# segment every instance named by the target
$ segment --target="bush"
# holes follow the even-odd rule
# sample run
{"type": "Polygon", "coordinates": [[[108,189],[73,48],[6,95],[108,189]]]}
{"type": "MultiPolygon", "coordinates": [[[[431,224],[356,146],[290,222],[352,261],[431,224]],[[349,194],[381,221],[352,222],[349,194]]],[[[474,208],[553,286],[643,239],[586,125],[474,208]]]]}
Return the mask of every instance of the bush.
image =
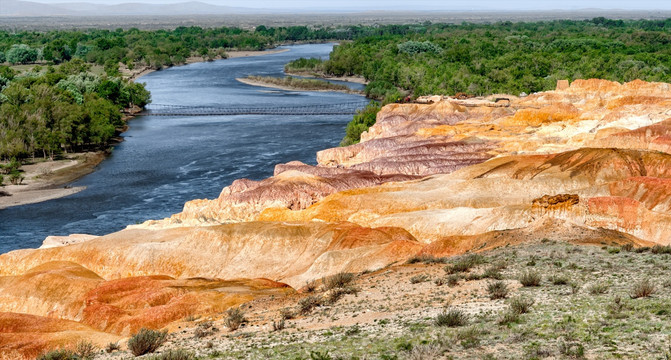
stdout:
{"type": "Polygon", "coordinates": [[[315,281],[307,281],[305,286],[304,288],[304,292],[309,293],[311,293],[315,291],[317,286],[315,281]]]}
{"type": "Polygon", "coordinates": [[[73,351],[69,350],[60,349],[58,350],[53,350],[41,355],[36,358],[38,360],[80,360],[79,356],[76,355],[73,351]]]}
{"type": "Polygon", "coordinates": [[[283,318],[282,318],[277,321],[273,321],[273,331],[280,331],[284,329],[285,329],[286,323],[285,319],[283,318]]]}
{"type": "Polygon", "coordinates": [[[632,291],[630,296],[634,299],[639,298],[643,298],[648,297],[655,293],[656,291],[655,285],[651,283],[649,279],[645,279],[638,282],[633,286],[632,291]]]}
{"type": "Polygon", "coordinates": [[[349,294],[357,294],[359,290],[357,288],[350,286],[346,286],[348,287],[343,287],[334,289],[329,292],[327,299],[328,303],[333,304],[337,302],[342,296],[349,294]]]}
{"type": "Polygon", "coordinates": [[[295,315],[294,311],[289,308],[284,308],[280,310],[280,314],[281,318],[287,320],[292,319],[296,316],[295,315]]]}
{"type": "Polygon", "coordinates": [[[377,102],[371,102],[362,110],[357,111],[357,113],[347,125],[346,130],[346,134],[340,144],[342,146],[349,146],[360,142],[361,134],[366,131],[375,124],[377,114],[381,108],[377,102]]]}
{"type": "Polygon", "coordinates": [[[514,299],[510,302],[510,311],[516,314],[524,314],[530,312],[531,308],[534,304],[534,300],[519,297],[514,299]]]}
{"type": "Polygon", "coordinates": [[[343,288],[350,284],[354,279],[354,274],[343,272],[335,274],[324,279],[323,281],[325,290],[329,290],[337,288],[343,288]]]}
{"type": "Polygon", "coordinates": [[[457,327],[463,326],[467,324],[468,320],[468,315],[464,312],[457,309],[453,309],[449,311],[444,311],[437,316],[434,321],[436,326],[457,327]]]}
{"type": "Polygon", "coordinates": [[[505,311],[497,321],[498,326],[499,325],[508,325],[512,323],[517,323],[519,320],[519,314],[516,313],[512,311],[505,311]]]}
{"type": "Polygon", "coordinates": [[[461,278],[461,276],[457,274],[452,274],[447,277],[447,282],[448,286],[452,287],[456,286],[461,278]]]}
{"type": "Polygon", "coordinates": [[[118,342],[114,343],[110,343],[106,346],[105,350],[107,353],[111,353],[115,351],[119,351],[120,350],[120,346],[118,342]]]}
{"type": "Polygon", "coordinates": [[[530,271],[526,271],[528,272],[525,272],[521,275],[519,280],[522,285],[526,287],[535,287],[540,286],[541,280],[541,275],[536,272],[530,271]]]}
{"type": "Polygon", "coordinates": [[[671,246],[666,246],[656,245],[651,248],[651,252],[654,254],[671,254],[671,246]]]}
{"type": "Polygon", "coordinates": [[[502,275],[497,267],[492,266],[486,269],[482,276],[484,278],[488,278],[492,279],[499,280],[503,279],[503,275],[502,275]]]}
{"type": "Polygon", "coordinates": [[[420,274],[412,277],[411,276],[410,282],[411,284],[415,284],[425,282],[429,280],[429,276],[424,274],[420,274]]]}
{"type": "Polygon", "coordinates": [[[320,296],[314,295],[313,295],[300,300],[298,304],[299,306],[299,311],[302,315],[306,315],[310,313],[315,307],[320,306],[322,301],[320,296]]]}
{"type": "Polygon", "coordinates": [[[81,341],[76,345],[75,352],[79,357],[80,359],[85,360],[92,360],[95,356],[98,350],[98,348],[90,342],[86,341],[81,341]]]}
{"type": "Polygon", "coordinates": [[[182,349],[175,350],[169,350],[159,355],[155,355],[147,359],[149,360],[194,360],[196,359],[195,355],[182,349]]]}
{"type": "Polygon", "coordinates": [[[226,311],[226,318],[224,322],[227,327],[228,327],[229,331],[234,331],[238,329],[242,324],[246,322],[246,320],[244,316],[244,312],[239,308],[231,308],[226,311]]]}
{"type": "Polygon", "coordinates": [[[497,281],[495,282],[490,282],[487,286],[487,291],[489,295],[490,299],[494,300],[499,299],[503,299],[507,297],[509,292],[507,285],[502,281],[497,281]]]}
{"type": "Polygon", "coordinates": [[[397,45],[398,51],[409,55],[413,55],[426,52],[433,53],[438,53],[442,52],[442,48],[439,46],[429,41],[420,42],[411,40],[397,45]]]}
{"type": "Polygon", "coordinates": [[[568,284],[569,281],[567,277],[559,275],[552,275],[548,280],[554,285],[564,285],[568,284]]]}
{"type": "Polygon", "coordinates": [[[608,290],[609,286],[606,284],[600,283],[596,283],[598,284],[593,284],[588,287],[588,290],[591,295],[596,295],[605,294],[608,290]]]}
{"type": "Polygon", "coordinates": [[[128,348],[134,356],[139,356],[154,352],[167,340],[168,330],[160,331],[143,328],[128,340],[128,348]]]}
{"type": "Polygon", "coordinates": [[[485,259],[480,255],[468,255],[464,256],[451,265],[445,266],[445,271],[451,274],[462,272],[467,272],[476,265],[484,263],[485,259]]]}
{"type": "Polygon", "coordinates": [[[406,264],[417,264],[415,263],[431,264],[446,263],[448,258],[444,257],[437,257],[430,255],[423,254],[421,255],[416,255],[412,257],[406,261],[406,264]]]}

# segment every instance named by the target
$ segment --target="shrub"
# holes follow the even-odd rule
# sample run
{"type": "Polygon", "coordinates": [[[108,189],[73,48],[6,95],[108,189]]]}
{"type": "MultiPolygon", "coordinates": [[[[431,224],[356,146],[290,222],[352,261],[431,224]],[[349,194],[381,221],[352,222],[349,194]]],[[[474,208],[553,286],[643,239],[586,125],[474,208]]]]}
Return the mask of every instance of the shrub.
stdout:
{"type": "Polygon", "coordinates": [[[420,274],[420,275],[413,276],[410,280],[411,285],[412,284],[415,284],[425,282],[429,280],[429,278],[428,276],[424,274],[420,274]]]}
{"type": "Polygon", "coordinates": [[[41,355],[36,358],[38,360],[81,360],[73,351],[69,350],[60,349],[58,350],[53,350],[41,355]]]}
{"type": "Polygon", "coordinates": [[[128,348],[134,356],[139,356],[156,351],[167,339],[168,330],[160,331],[143,328],[128,340],[128,348]]]}
{"type": "Polygon", "coordinates": [[[448,311],[444,311],[436,316],[434,322],[436,326],[457,327],[463,326],[467,324],[468,320],[468,315],[464,312],[457,309],[453,309],[448,311]]]}
{"type": "Polygon", "coordinates": [[[490,299],[494,300],[499,299],[503,299],[507,297],[509,292],[507,285],[502,281],[497,281],[495,282],[490,282],[487,286],[487,291],[489,295],[490,299]]]}
{"type": "Polygon", "coordinates": [[[492,279],[499,280],[503,279],[503,275],[502,275],[497,267],[493,266],[492,266],[488,268],[487,268],[483,274],[482,277],[484,278],[488,278],[492,279]]]}
{"type": "Polygon", "coordinates": [[[244,316],[244,312],[239,308],[231,308],[226,311],[226,318],[224,322],[227,327],[230,331],[234,331],[238,329],[242,324],[246,322],[246,320],[244,316]]]}
{"type": "Polygon", "coordinates": [[[438,286],[441,286],[445,284],[445,279],[441,277],[434,279],[434,284],[438,286]]]}
{"type": "Polygon", "coordinates": [[[521,275],[519,280],[522,285],[526,287],[535,287],[540,286],[541,280],[541,275],[536,272],[530,271],[526,271],[521,275]]]}
{"type": "Polygon", "coordinates": [[[327,299],[328,303],[333,304],[337,302],[342,296],[349,294],[357,294],[359,290],[356,288],[351,286],[347,286],[349,287],[338,288],[331,290],[328,295],[327,299]]]}
{"type": "Polygon", "coordinates": [[[508,325],[512,323],[517,323],[519,320],[519,314],[516,313],[512,311],[505,311],[502,315],[497,321],[497,324],[502,325],[508,325]]]}
{"type": "Polygon", "coordinates": [[[310,360],[331,360],[332,358],[329,354],[329,352],[328,351],[322,352],[324,353],[317,351],[311,351],[310,356],[310,360]]]}
{"type": "Polygon", "coordinates": [[[584,346],[578,342],[567,342],[563,340],[559,342],[558,347],[559,353],[566,356],[576,358],[584,358],[584,346]]]}
{"type": "Polygon", "coordinates": [[[285,321],[286,320],[282,318],[276,321],[273,321],[273,331],[280,331],[284,329],[286,324],[285,321]]]}
{"type": "Polygon", "coordinates": [[[447,282],[448,286],[452,287],[458,285],[458,283],[461,278],[461,276],[457,274],[452,274],[447,277],[447,282]]]}
{"type": "Polygon", "coordinates": [[[651,252],[654,254],[671,254],[671,246],[668,246],[656,245],[651,248],[651,252]]]}
{"type": "Polygon", "coordinates": [[[212,326],[212,322],[208,321],[199,324],[194,332],[194,336],[198,339],[200,339],[211,335],[215,332],[213,327],[212,326]]]}
{"type": "Polygon", "coordinates": [[[478,346],[480,343],[480,337],[481,331],[474,327],[471,327],[460,331],[456,334],[455,339],[460,342],[461,345],[466,349],[472,348],[478,346]]]}
{"type": "Polygon", "coordinates": [[[650,281],[649,279],[645,279],[638,282],[633,286],[632,291],[630,296],[634,299],[648,297],[655,293],[656,289],[654,285],[650,281]]]}
{"type": "Polygon", "coordinates": [[[570,285],[571,293],[574,295],[578,293],[581,287],[579,283],[575,282],[570,282],[569,285],[570,285]]]}
{"type": "Polygon", "coordinates": [[[423,344],[414,347],[410,349],[406,359],[411,360],[415,360],[438,359],[443,353],[442,347],[436,344],[423,344]]]}
{"type": "Polygon", "coordinates": [[[513,299],[510,303],[510,311],[516,314],[524,314],[530,312],[531,308],[534,304],[534,300],[520,297],[513,299]]]}
{"type": "Polygon", "coordinates": [[[634,248],[633,244],[629,243],[622,245],[621,248],[622,251],[631,252],[635,251],[634,250],[634,248]]]}
{"type": "Polygon", "coordinates": [[[169,350],[159,355],[155,355],[147,359],[149,360],[195,360],[196,358],[193,354],[182,349],[175,350],[169,350]]]}
{"type": "Polygon", "coordinates": [[[454,263],[445,267],[445,271],[451,274],[470,271],[469,270],[477,265],[486,262],[483,256],[475,254],[471,254],[463,257],[458,260],[454,263]]]}
{"type": "Polygon", "coordinates": [[[324,279],[324,286],[325,290],[329,290],[337,288],[344,288],[354,280],[354,274],[343,272],[335,274],[324,279]]]}
{"type": "Polygon", "coordinates": [[[304,288],[304,292],[309,293],[311,293],[315,291],[317,286],[315,281],[308,281],[305,286],[304,288]]]}
{"type": "Polygon", "coordinates": [[[600,283],[596,283],[598,284],[593,284],[588,287],[588,290],[591,295],[596,295],[605,294],[608,290],[609,287],[608,284],[600,283]]]}
{"type": "Polygon", "coordinates": [[[92,360],[95,356],[98,349],[95,345],[88,341],[81,341],[76,345],[75,352],[82,360],[92,360]]]}
{"type": "Polygon", "coordinates": [[[569,281],[567,277],[566,276],[558,275],[554,275],[548,278],[548,280],[554,285],[564,285],[568,284],[569,281]]]}
{"type": "Polygon", "coordinates": [[[113,343],[111,342],[106,346],[105,350],[107,353],[111,353],[115,351],[119,351],[120,349],[120,344],[117,342],[113,343]]]}
{"type": "Polygon", "coordinates": [[[286,320],[293,319],[295,316],[295,314],[293,310],[289,308],[284,308],[280,310],[280,314],[281,318],[286,320]]]}
{"type": "Polygon", "coordinates": [[[421,255],[416,255],[412,257],[406,261],[406,264],[415,264],[419,263],[428,264],[433,264],[446,263],[448,258],[444,257],[436,257],[432,255],[429,255],[423,254],[421,255]]]}
{"type": "Polygon", "coordinates": [[[340,143],[341,146],[349,146],[360,142],[361,134],[366,131],[375,124],[377,114],[381,108],[377,102],[371,102],[362,110],[358,110],[357,113],[350,122],[346,125],[346,135],[340,143]]]}
{"type": "Polygon", "coordinates": [[[298,304],[299,306],[299,311],[302,315],[306,315],[310,313],[314,308],[321,305],[321,301],[322,301],[320,297],[316,295],[314,295],[301,299],[298,304]]]}
{"type": "Polygon", "coordinates": [[[19,185],[23,182],[24,178],[24,176],[17,170],[13,170],[9,175],[9,179],[11,184],[14,185],[19,185]]]}

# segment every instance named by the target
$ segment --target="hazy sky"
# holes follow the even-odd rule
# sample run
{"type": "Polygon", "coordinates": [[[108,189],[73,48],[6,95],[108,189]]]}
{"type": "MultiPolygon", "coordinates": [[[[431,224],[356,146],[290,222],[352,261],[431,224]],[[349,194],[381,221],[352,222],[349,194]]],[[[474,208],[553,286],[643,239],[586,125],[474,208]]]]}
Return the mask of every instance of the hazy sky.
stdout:
{"type": "MultiPolygon", "coordinates": [[[[332,0],[326,1],[304,0],[252,0],[243,2],[227,0],[196,0],[211,4],[240,7],[271,8],[353,8],[359,7],[387,9],[394,8],[405,8],[421,10],[438,9],[493,9],[526,10],[573,9],[595,8],[610,9],[636,9],[647,10],[652,9],[671,10],[671,0],[665,0],[537,0],[533,1],[525,0],[332,0]]],[[[81,2],[112,4],[133,2],[154,3],[160,4],[190,1],[188,0],[31,0],[37,2],[48,3],[81,2]]]]}

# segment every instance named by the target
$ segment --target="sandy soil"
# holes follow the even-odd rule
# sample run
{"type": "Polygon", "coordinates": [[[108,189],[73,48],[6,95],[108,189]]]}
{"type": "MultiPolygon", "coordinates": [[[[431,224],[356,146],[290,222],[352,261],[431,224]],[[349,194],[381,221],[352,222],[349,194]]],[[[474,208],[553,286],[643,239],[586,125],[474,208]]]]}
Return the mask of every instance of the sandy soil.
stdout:
{"type": "Polygon", "coordinates": [[[354,90],[345,90],[325,89],[321,90],[321,89],[317,90],[296,88],[267,83],[260,81],[251,80],[246,78],[236,78],[236,80],[240,82],[248,85],[262,87],[271,88],[290,91],[299,91],[322,92],[339,92],[353,94],[363,94],[362,92],[354,90]]]}
{"type": "MultiPolygon", "coordinates": [[[[106,157],[102,151],[94,153],[80,153],[68,154],[66,159],[53,161],[40,161],[33,164],[23,165],[21,168],[24,179],[21,185],[6,185],[0,188],[0,192],[6,196],[0,196],[0,209],[45,201],[70,195],[82,190],[86,187],[68,187],[64,185],[92,172],[95,167],[106,157]]],[[[9,183],[9,179],[5,179],[5,184],[9,183]]]]}

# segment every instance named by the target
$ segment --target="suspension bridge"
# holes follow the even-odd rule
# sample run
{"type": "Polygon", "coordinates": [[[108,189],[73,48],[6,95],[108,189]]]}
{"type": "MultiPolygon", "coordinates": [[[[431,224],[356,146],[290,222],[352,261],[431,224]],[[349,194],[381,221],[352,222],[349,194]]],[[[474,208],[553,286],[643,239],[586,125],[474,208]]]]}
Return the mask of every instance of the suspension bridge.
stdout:
{"type": "Polygon", "coordinates": [[[235,105],[227,106],[188,106],[161,104],[149,104],[140,115],[163,116],[213,116],[236,115],[345,115],[350,115],[363,108],[368,104],[368,99],[363,101],[349,102],[330,104],[306,105],[290,105],[256,106],[235,105]]]}

